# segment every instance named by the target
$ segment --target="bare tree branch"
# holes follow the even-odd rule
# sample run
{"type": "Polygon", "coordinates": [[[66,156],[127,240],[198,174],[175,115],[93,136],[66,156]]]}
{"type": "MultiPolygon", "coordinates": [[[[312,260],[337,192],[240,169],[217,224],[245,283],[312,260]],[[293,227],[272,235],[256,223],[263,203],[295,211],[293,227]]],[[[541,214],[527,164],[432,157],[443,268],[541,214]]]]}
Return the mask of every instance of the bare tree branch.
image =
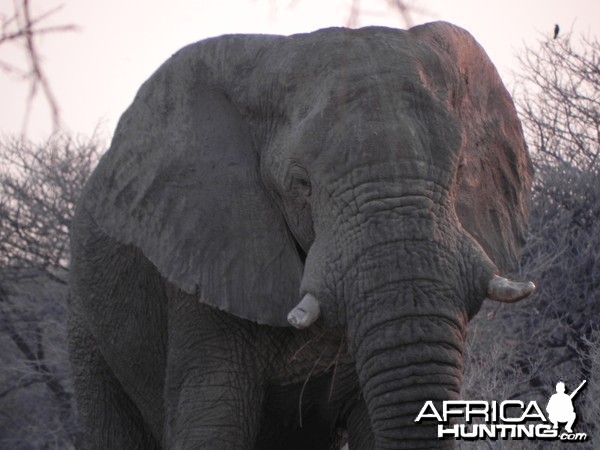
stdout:
{"type": "Polygon", "coordinates": [[[100,152],[99,146],[93,139],[89,142],[75,142],[69,138],[54,137],[41,146],[27,141],[9,140],[0,141],[0,265],[4,266],[5,274],[12,273],[21,277],[32,271],[38,274],[40,270],[53,280],[65,285],[68,262],[68,233],[76,202],[82,188],[96,162],[100,152]]]}
{"type": "Polygon", "coordinates": [[[44,381],[39,378],[31,378],[27,380],[21,380],[14,385],[0,392],[0,400],[5,397],[12,393],[17,392],[21,389],[27,388],[34,384],[41,383],[44,381]]]}
{"type": "Polygon", "coordinates": [[[388,4],[393,8],[398,11],[402,18],[407,28],[413,27],[414,23],[411,12],[413,7],[409,6],[405,1],[401,0],[388,0],[388,4]]]}
{"type": "MultiPolygon", "coordinates": [[[[69,383],[65,370],[58,365],[53,367],[48,364],[48,347],[52,345],[48,339],[44,339],[44,331],[42,324],[48,325],[47,319],[48,315],[43,306],[49,299],[42,299],[34,303],[37,307],[29,309],[23,303],[24,298],[15,291],[10,296],[4,286],[0,286],[0,332],[12,342],[17,353],[12,355],[13,360],[16,364],[6,367],[0,367],[0,372],[5,380],[10,380],[10,386],[0,392],[0,400],[5,401],[4,399],[11,394],[17,399],[22,398],[26,391],[35,384],[43,385],[52,398],[52,409],[48,411],[55,415],[64,431],[62,435],[67,435],[70,441],[74,442],[76,433],[72,428],[74,414],[72,396],[67,387],[69,383]]],[[[0,443],[7,443],[0,437],[0,443]]]]}
{"type": "Polygon", "coordinates": [[[60,114],[57,100],[52,90],[45,72],[42,67],[40,54],[36,42],[37,37],[44,34],[68,32],[77,29],[72,25],[39,26],[44,22],[61,10],[62,6],[51,9],[36,16],[32,16],[30,0],[15,0],[13,4],[13,14],[6,19],[0,16],[1,33],[0,38],[0,46],[12,43],[20,44],[24,51],[28,67],[22,68],[6,61],[0,60],[0,70],[8,74],[15,75],[29,83],[29,92],[26,100],[27,106],[23,123],[22,132],[25,136],[33,102],[40,92],[50,109],[54,132],[60,128],[60,114]]]}
{"type": "Polygon", "coordinates": [[[521,88],[517,95],[519,100],[518,104],[533,152],[536,164],[566,164],[585,170],[598,170],[597,164],[600,152],[600,43],[595,39],[582,38],[577,45],[572,43],[570,34],[558,39],[542,42],[538,49],[529,48],[519,57],[523,70],[518,78],[521,88]]]}

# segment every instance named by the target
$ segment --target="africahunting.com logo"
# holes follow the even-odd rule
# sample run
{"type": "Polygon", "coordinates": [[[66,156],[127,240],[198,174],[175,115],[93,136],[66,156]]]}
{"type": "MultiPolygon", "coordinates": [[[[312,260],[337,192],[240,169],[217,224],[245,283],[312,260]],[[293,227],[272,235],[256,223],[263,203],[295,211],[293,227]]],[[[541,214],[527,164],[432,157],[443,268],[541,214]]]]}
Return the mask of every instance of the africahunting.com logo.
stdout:
{"type": "Polygon", "coordinates": [[[460,400],[444,401],[439,409],[432,400],[425,403],[414,421],[418,423],[429,423],[433,421],[438,423],[437,432],[438,439],[449,438],[470,440],[485,439],[499,439],[532,440],[536,439],[570,441],[586,441],[588,437],[586,433],[573,431],[573,427],[577,417],[572,401],[585,384],[585,380],[569,394],[565,393],[566,388],[563,382],[556,383],[556,393],[550,397],[544,413],[536,401],[524,402],[520,400],[491,401],[491,402],[479,400],[469,401],[460,400]]]}

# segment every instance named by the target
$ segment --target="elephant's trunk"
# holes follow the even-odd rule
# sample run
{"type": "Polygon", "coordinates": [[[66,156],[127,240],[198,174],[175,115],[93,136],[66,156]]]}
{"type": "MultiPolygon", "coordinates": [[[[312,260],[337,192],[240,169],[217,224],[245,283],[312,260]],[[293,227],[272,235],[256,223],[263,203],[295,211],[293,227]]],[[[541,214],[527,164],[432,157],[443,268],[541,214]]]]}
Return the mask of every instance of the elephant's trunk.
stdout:
{"type": "MultiPolygon", "coordinates": [[[[359,379],[373,429],[377,449],[426,448],[451,447],[452,441],[437,439],[437,425],[415,423],[415,419],[426,401],[457,400],[459,395],[463,361],[463,351],[467,320],[459,287],[450,285],[450,279],[442,280],[434,257],[422,262],[417,256],[409,267],[399,271],[394,275],[361,271],[353,290],[355,299],[361,305],[371,305],[368,309],[348,310],[347,323],[351,349],[354,353],[359,379]],[[418,274],[420,267],[431,266],[431,272],[418,274]]],[[[384,267],[398,267],[401,262],[397,256],[384,267]]]]}
{"type": "Polygon", "coordinates": [[[426,401],[431,400],[436,402],[458,399],[462,369],[462,337],[457,325],[452,325],[448,319],[441,317],[421,318],[386,317],[361,339],[356,350],[356,363],[376,442],[376,449],[423,448],[451,447],[451,442],[438,440],[436,426],[416,424],[415,419],[426,401]],[[410,336],[399,338],[407,329],[410,336]],[[450,337],[442,336],[450,332],[450,337]]]}

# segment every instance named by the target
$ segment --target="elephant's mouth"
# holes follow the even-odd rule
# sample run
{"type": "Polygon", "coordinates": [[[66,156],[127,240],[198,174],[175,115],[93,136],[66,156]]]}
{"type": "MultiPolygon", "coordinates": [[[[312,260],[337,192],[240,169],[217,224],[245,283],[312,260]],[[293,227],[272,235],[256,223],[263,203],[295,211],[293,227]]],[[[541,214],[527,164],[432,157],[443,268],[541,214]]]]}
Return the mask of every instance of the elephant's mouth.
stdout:
{"type": "MultiPolygon", "coordinates": [[[[527,297],[533,293],[536,287],[534,283],[530,281],[524,282],[517,282],[498,275],[494,273],[490,276],[485,289],[486,294],[486,298],[495,301],[510,303],[519,301],[527,297]]],[[[303,329],[309,327],[319,318],[321,309],[319,299],[308,291],[302,298],[298,304],[288,314],[288,322],[293,326],[299,329],[303,329]]],[[[297,241],[295,241],[298,255],[304,265],[306,261],[307,255],[297,241]]]]}

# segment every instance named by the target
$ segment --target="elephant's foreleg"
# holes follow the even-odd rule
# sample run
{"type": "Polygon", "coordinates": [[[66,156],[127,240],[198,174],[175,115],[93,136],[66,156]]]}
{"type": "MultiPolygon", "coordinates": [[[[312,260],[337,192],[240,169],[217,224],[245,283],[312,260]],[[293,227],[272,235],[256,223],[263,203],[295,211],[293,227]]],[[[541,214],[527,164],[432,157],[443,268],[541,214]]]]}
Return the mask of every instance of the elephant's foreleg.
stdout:
{"type": "Polygon", "coordinates": [[[123,390],[120,383],[115,377],[98,349],[95,341],[81,321],[72,315],[69,325],[69,340],[71,367],[76,394],[78,411],[81,424],[85,432],[87,442],[83,442],[81,447],[88,449],[156,449],[160,447],[147,426],[138,409],[123,390]]]}
{"type": "Polygon", "coordinates": [[[373,450],[375,447],[375,440],[365,401],[361,398],[354,403],[350,407],[346,421],[347,422],[348,440],[348,446],[350,450],[373,450]]]}
{"type": "Polygon", "coordinates": [[[264,393],[263,383],[257,365],[257,348],[252,333],[239,324],[239,320],[200,304],[192,296],[178,295],[170,300],[169,311],[169,343],[165,393],[166,421],[166,441],[170,448],[243,449],[253,449],[255,444],[260,426],[264,393]]]}

